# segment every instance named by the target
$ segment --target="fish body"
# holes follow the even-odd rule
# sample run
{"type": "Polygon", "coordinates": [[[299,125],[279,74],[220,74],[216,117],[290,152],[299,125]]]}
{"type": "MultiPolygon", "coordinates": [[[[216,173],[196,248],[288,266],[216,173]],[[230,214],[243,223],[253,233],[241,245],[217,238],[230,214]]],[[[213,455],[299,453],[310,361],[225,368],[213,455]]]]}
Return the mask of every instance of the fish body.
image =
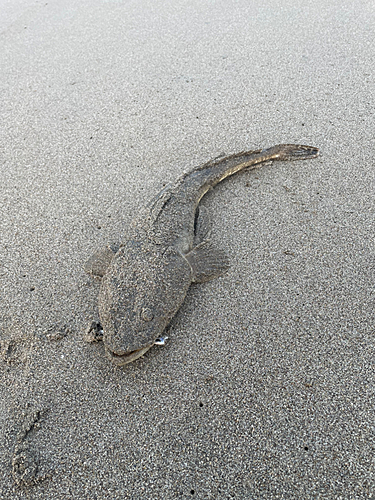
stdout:
{"type": "Polygon", "coordinates": [[[246,168],[254,168],[265,162],[276,160],[294,160],[314,158],[320,153],[316,147],[296,145],[278,145],[265,150],[250,151],[215,159],[186,173],[172,185],[168,186],[155,196],[133,220],[123,241],[118,249],[108,247],[91,258],[86,267],[87,271],[102,278],[99,296],[99,312],[106,352],[113,363],[119,366],[129,363],[143,355],[161,335],[182,304],[191,283],[207,281],[220,275],[228,269],[229,263],[225,253],[212,246],[209,237],[209,225],[206,211],[198,205],[204,194],[227,177],[246,168]]]}

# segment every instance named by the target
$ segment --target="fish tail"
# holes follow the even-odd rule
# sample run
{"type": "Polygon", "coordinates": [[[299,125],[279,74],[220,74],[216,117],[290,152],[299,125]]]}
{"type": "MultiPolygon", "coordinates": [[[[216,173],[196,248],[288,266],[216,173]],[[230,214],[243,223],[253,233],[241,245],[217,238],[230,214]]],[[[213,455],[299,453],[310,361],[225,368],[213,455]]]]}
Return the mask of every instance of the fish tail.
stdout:
{"type": "Polygon", "coordinates": [[[313,158],[319,156],[319,149],[315,147],[311,146],[302,145],[286,144],[281,144],[262,151],[262,154],[268,155],[272,157],[272,159],[277,160],[286,161],[301,160],[313,158]]]}
{"type": "Polygon", "coordinates": [[[179,182],[179,186],[183,186],[182,192],[185,197],[188,189],[197,194],[196,202],[197,204],[207,191],[226,178],[244,169],[251,169],[259,167],[261,163],[272,161],[302,160],[317,157],[319,154],[319,149],[312,146],[289,144],[280,144],[267,149],[251,151],[246,151],[225,157],[220,157],[196,168],[192,170],[180,178],[179,182]]]}

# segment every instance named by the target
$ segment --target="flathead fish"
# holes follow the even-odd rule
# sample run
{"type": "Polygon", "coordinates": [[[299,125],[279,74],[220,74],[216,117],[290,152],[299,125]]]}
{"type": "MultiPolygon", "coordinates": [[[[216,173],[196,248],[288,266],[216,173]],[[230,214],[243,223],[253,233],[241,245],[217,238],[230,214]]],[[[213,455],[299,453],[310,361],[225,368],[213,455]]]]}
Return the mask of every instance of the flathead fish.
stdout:
{"type": "Polygon", "coordinates": [[[320,153],[317,148],[309,146],[282,144],[263,150],[249,151],[215,159],[184,174],[172,185],[166,187],[147,204],[132,221],[124,240],[118,248],[108,246],[94,255],[85,266],[87,272],[102,278],[99,296],[99,313],[106,353],[114,364],[121,366],[137,359],[154,345],[182,304],[191,284],[211,280],[223,274],[229,268],[229,262],[224,252],[213,247],[210,240],[210,227],[206,210],[198,205],[207,192],[224,179],[246,168],[257,168],[261,163],[277,160],[302,160],[316,157],[320,153]]]}

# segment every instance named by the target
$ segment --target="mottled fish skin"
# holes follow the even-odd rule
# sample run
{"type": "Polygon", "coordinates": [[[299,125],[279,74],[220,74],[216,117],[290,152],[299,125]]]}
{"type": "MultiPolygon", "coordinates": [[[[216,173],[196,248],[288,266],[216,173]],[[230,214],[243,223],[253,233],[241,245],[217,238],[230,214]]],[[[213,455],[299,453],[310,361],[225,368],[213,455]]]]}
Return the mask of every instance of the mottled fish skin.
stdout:
{"type": "Polygon", "coordinates": [[[117,252],[109,247],[96,259],[91,259],[86,271],[103,276],[99,296],[99,311],[106,352],[113,363],[120,366],[139,358],[152,346],[181,306],[191,283],[206,281],[222,274],[230,266],[223,252],[212,247],[207,235],[198,205],[205,193],[227,177],[246,168],[254,168],[265,162],[276,160],[298,160],[314,158],[319,155],[319,149],[309,146],[283,144],[264,150],[250,151],[216,159],[194,169],[180,177],[175,184],[165,188],[141,211],[131,224],[125,238],[117,252]],[[99,272],[95,266],[99,260],[104,271],[99,272]]]}

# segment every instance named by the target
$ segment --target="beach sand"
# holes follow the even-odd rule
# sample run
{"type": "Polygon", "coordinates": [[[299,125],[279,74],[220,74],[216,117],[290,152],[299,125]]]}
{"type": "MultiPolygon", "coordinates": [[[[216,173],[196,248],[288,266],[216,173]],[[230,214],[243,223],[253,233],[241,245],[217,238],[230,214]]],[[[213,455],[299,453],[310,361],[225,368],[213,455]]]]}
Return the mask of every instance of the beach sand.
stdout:
{"type": "Polygon", "coordinates": [[[167,0],[163,2],[107,0],[0,1],[0,89],[0,164],[1,186],[0,209],[0,499],[23,499],[367,499],[375,497],[374,442],[374,263],[375,251],[374,86],[375,12],[370,2],[253,1],[167,0]],[[252,172],[242,172],[219,185],[201,201],[211,215],[214,242],[229,254],[232,268],[218,280],[194,286],[170,326],[166,346],[154,346],[142,359],[118,369],[109,363],[102,342],[87,342],[87,327],[98,318],[97,303],[99,284],[83,272],[85,261],[104,244],[121,241],[132,218],[151,197],[185,171],[221,154],[272,146],[279,143],[307,144],[321,148],[321,157],[309,161],[274,163],[252,172]]]}

